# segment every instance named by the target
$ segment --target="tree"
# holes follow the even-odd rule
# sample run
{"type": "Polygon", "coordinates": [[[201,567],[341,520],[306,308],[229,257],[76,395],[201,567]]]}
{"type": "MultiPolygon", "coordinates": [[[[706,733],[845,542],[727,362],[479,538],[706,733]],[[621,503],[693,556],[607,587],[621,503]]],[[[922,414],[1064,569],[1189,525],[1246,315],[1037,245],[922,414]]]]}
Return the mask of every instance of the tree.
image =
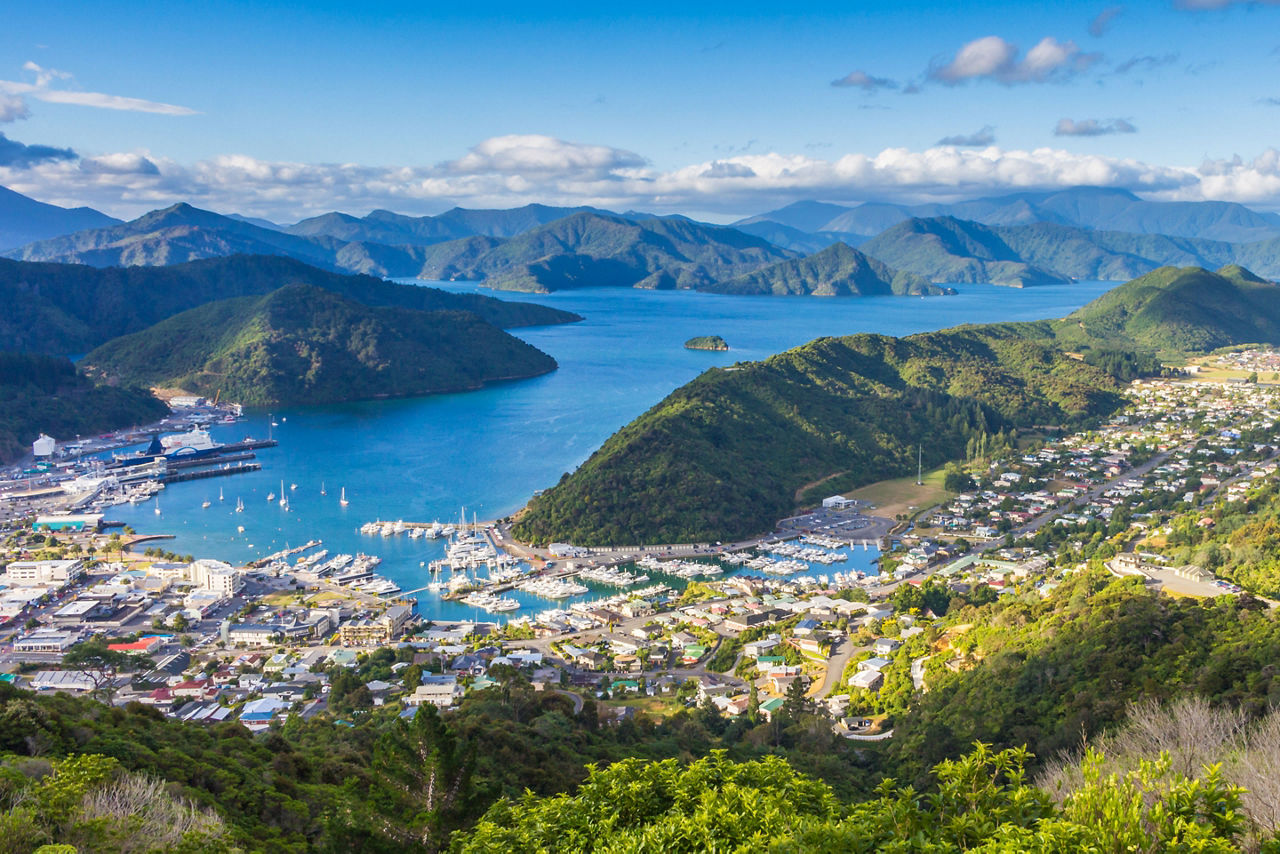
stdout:
{"type": "Polygon", "coordinates": [[[93,684],[92,694],[111,704],[116,691],[115,681],[119,673],[154,667],[153,661],[149,657],[110,650],[105,640],[96,638],[73,645],[64,655],[62,661],[64,667],[84,674],[93,684]]]}

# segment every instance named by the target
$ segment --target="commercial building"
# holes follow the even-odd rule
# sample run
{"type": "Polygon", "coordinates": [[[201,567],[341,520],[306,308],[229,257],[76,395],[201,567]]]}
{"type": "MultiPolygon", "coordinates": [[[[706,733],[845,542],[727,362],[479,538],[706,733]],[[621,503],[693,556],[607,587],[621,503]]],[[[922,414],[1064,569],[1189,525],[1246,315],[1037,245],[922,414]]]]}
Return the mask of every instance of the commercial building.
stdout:
{"type": "Polygon", "coordinates": [[[60,586],[78,578],[84,574],[84,561],[76,559],[64,560],[16,561],[9,564],[4,575],[0,580],[8,586],[60,586]]]}

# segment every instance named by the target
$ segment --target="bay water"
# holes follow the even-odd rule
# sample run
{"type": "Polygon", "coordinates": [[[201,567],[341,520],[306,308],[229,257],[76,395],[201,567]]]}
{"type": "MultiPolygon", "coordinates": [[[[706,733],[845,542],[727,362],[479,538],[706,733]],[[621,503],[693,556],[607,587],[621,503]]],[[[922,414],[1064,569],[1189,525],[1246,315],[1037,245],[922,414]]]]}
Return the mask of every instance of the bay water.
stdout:
{"type": "MultiPolygon", "coordinates": [[[[142,532],[175,535],[163,548],[238,564],[318,538],[331,553],[364,551],[384,559],[377,571],[410,591],[431,581],[425,565],[443,555],[443,541],[361,535],[359,526],[368,520],[456,521],[465,506],[467,518],[494,519],[516,512],[536,490],[547,488],[589,456],[613,432],[707,368],[760,359],[819,337],[866,332],[900,335],[971,323],[1062,317],[1116,285],[1112,282],[1085,282],[1020,289],[986,285],[959,285],[955,296],[846,298],[721,296],[691,292],[598,288],[534,295],[484,290],[473,283],[420,283],[456,292],[478,292],[509,300],[532,301],[578,313],[586,319],[574,324],[513,330],[514,334],[556,358],[560,369],[542,377],[498,384],[466,393],[247,412],[241,423],[211,427],[215,440],[226,442],[272,434],[280,446],[257,452],[263,469],[255,473],[169,485],[154,503],[113,507],[108,515],[142,532]],[[684,341],[702,335],[721,335],[732,348],[726,352],[685,350],[684,341]],[[288,511],[265,498],[283,488],[290,501],[288,511]],[[233,512],[237,499],[243,499],[245,512],[233,512]],[[344,487],[349,506],[338,504],[344,487]]],[[[422,616],[437,619],[486,618],[473,608],[426,593],[417,596],[422,616]]],[[[843,565],[815,568],[813,574],[859,569],[873,572],[874,549],[856,548],[843,565]]],[[[523,607],[505,616],[527,615],[554,604],[515,592],[523,607]]],[[[588,598],[616,592],[603,587],[588,598]]]]}

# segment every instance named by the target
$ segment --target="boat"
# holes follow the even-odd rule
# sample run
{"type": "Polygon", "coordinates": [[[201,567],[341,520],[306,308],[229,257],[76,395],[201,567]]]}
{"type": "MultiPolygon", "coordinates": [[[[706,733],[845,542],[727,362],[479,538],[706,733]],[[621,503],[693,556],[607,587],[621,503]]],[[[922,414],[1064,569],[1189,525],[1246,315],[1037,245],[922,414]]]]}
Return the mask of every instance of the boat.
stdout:
{"type": "Polygon", "coordinates": [[[349,503],[345,496],[345,486],[341,488],[340,506],[348,506],[349,503]]]}
{"type": "Polygon", "coordinates": [[[220,502],[224,501],[224,495],[223,490],[220,486],[219,496],[219,500],[220,502]]]}
{"type": "Polygon", "coordinates": [[[158,496],[155,503],[154,512],[157,515],[161,515],[161,510],[158,503],[158,496]]]}
{"type": "Polygon", "coordinates": [[[267,494],[266,499],[269,502],[273,501],[277,498],[273,490],[267,494]]]}
{"type": "Polygon", "coordinates": [[[281,480],[281,486],[279,502],[279,506],[287,510],[288,508],[288,499],[285,493],[284,488],[283,480],[281,480]]]}
{"type": "Polygon", "coordinates": [[[235,512],[239,513],[244,511],[244,506],[242,498],[237,498],[237,503],[235,508],[235,512]]]}
{"type": "Polygon", "coordinates": [[[161,437],[159,445],[163,454],[167,456],[187,456],[207,453],[219,449],[222,445],[213,441],[209,433],[206,429],[197,426],[185,433],[161,437]]]}
{"type": "Polygon", "coordinates": [[[237,526],[237,531],[242,534],[245,530],[244,526],[240,525],[242,526],[237,526]]]}
{"type": "Polygon", "coordinates": [[[206,509],[210,507],[212,502],[208,500],[206,500],[202,502],[202,508],[206,509]]]}
{"type": "Polygon", "coordinates": [[[521,606],[518,601],[509,597],[501,597],[489,592],[479,591],[468,595],[460,601],[465,604],[490,612],[504,612],[516,610],[521,606]]]}
{"type": "Polygon", "coordinates": [[[291,483],[289,489],[290,487],[290,491],[293,491],[297,489],[297,484],[295,483],[291,483]]]}
{"type": "Polygon", "coordinates": [[[320,492],[321,496],[326,496],[327,494],[323,480],[320,492]]]}

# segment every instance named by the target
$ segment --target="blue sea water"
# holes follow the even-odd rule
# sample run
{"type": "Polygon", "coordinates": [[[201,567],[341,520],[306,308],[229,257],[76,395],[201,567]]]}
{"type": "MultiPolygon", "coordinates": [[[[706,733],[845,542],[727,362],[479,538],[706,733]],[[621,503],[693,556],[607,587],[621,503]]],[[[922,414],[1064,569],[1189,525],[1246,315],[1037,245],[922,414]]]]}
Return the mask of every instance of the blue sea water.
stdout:
{"type": "MultiPolygon", "coordinates": [[[[259,452],[260,472],[171,485],[160,494],[158,516],[152,504],[114,507],[108,514],[142,532],[175,534],[167,549],[239,563],[317,538],[333,553],[363,551],[384,558],[378,571],[407,590],[424,586],[431,579],[421,565],[443,555],[441,541],[360,535],[358,526],[371,519],[421,521],[457,519],[463,506],[483,520],[507,515],[579,464],[613,432],[708,367],[760,359],[818,337],[866,332],[900,335],[974,322],[1029,320],[1063,316],[1114,286],[1110,281],[1016,289],[986,285],[958,285],[956,296],[921,298],[736,297],[685,292],[598,288],[537,295],[487,291],[472,284],[427,283],[445,289],[541,303],[584,315],[582,323],[514,330],[515,334],[554,357],[561,367],[547,376],[491,386],[478,391],[421,398],[248,412],[245,422],[210,429],[220,442],[266,436],[273,416],[279,447],[259,452]],[[698,335],[721,335],[732,349],[727,352],[685,351],[683,341],[698,335]],[[287,512],[265,497],[283,484],[291,505],[287,512]],[[350,505],[339,507],[339,492],[344,486],[350,505]],[[233,512],[238,497],[245,501],[245,513],[233,512]]],[[[469,607],[420,595],[419,611],[428,618],[457,619],[484,616],[469,607]]],[[[847,566],[815,568],[815,574],[869,566],[876,553],[856,549],[847,566]]],[[[553,604],[517,592],[523,608],[509,616],[528,614],[553,604]]]]}

